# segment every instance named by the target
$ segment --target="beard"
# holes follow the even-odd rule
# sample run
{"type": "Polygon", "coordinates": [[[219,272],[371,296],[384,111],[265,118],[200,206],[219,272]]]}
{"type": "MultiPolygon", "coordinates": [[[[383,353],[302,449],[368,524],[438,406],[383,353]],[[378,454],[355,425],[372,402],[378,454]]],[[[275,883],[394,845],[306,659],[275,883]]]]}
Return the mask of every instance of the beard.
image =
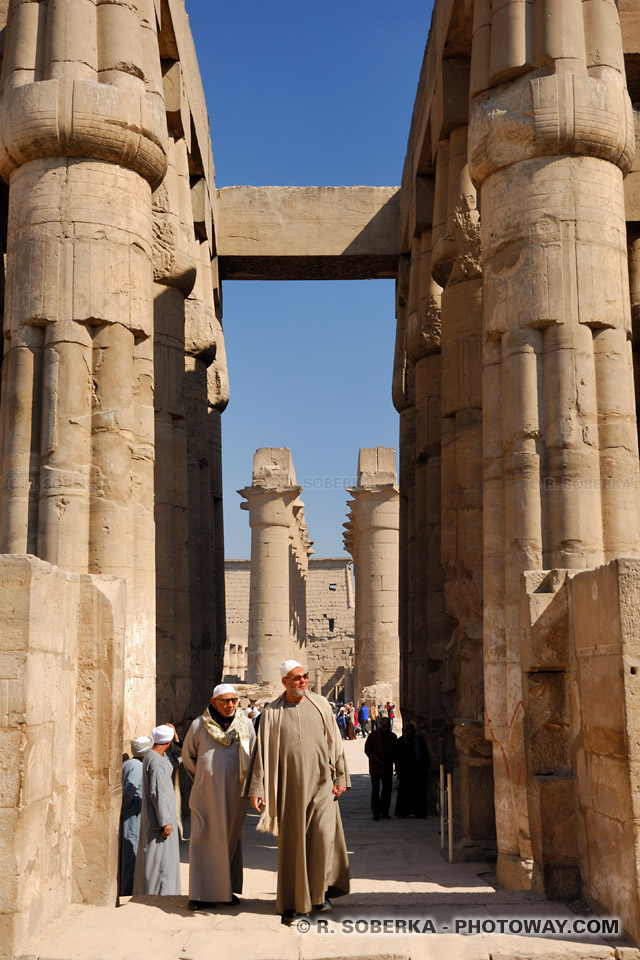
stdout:
{"type": "Polygon", "coordinates": [[[297,687],[290,690],[292,696],[298,699],[302,699],[306,695],[307,689],[301,690],[297,687]]]}

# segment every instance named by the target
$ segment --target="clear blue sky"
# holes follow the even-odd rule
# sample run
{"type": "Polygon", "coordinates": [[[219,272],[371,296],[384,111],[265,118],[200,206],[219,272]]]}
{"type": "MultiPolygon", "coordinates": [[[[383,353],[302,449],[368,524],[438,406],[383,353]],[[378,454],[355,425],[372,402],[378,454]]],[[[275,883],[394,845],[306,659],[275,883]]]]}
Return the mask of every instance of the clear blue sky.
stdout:
{"type": "MultiPolygon", "coordinates": [[[[412,109],[432,11],[432,0],[326,0],[322,2],[186,0],[209,110],[217,185],[396,185],[400,183],[412,109]]],[[[394,281],[309,282],[226,282],[223,287],[224,327],[232,398],[223,418],[223,454],[226,557],[250,557],[248,514],[240,509],[236,490],[250,484],[253,450],[260,446],[290,446],[299,483],[304,485],[305,516],[317,557],[343,555],[342,525],[346,518],[345,484],[354,482],[360,446],[397,446],[398,418],[391,401],[391,379],[395,330],[394,281]]]]}

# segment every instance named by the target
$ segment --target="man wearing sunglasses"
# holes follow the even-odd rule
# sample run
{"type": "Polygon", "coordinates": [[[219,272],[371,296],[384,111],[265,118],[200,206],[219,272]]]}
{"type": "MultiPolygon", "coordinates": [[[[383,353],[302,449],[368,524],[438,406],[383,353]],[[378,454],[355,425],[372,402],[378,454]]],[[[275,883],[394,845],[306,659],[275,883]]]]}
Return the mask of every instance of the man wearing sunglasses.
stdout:
{"type": "Polygon", "coordinates": [[[295,660],[287,660],[280,667],[284,693],[263,709],[249,777],[245,791],[255,809],[261,814],[257,829],[272,833],[278,837],[278,867],[276,909],[285,924],[291,924],[301,915],[332,909],[328,896],[340,896],[349,893],[349,872],[347,852],[337,800],[350,784],[341,736],[329,701],[308,690],[308,676],[304,667],[295,660]]]}
{"type": "Polygon", "coordinates": [[[193,781],[190,799],[191,825],[189,868],[189,908],[195,910],[207,908],[217,903],[238,904],[237,894],[242,892],[242,832],[248,805],[241,795],[255,738],[254,726],[237,707],[238,697],[231,684],[218,684],[204,713],[194,720],[184,740],[182,751],[183,764],[193,781]]]}

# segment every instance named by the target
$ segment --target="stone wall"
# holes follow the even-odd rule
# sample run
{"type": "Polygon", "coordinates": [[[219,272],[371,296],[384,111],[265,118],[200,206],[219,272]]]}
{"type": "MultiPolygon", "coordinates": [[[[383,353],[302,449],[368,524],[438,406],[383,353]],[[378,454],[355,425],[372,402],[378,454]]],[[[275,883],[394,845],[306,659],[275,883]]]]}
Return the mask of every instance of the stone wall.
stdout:
{"type": "Polygon", "coordinates": [[[524,739],[526,758],[526,791],[533,852],[533,887],[542,897],[568,899],[583,896],[598,910],[620,916],[627,931],[636,941],[640,940],[640,909],[638,853],[640,846],[640,802],[637,783],[640,755],[636,734],[640,723],[637,683],[640,672],[638,632],[640,621],[640,560],[617,560],[593,570],[581,572],[562,570],[529,572],[522,580],[521,617],[523,636],[524,739]]]}
{"type": "MultiPolygon", "coordinates": [[[[310,559],[306,583],[306,640],[298,655],[308,668],[311,688],[318,690],[331,699],[353,699],[353,659],[355,598],[351,562],[348,558],[310,559]]],[[[250,560],[227,560],[225,564],[226,579],[227,629],[224,664],[224,677],[231,682],[245,680],[246,671],[249,621],[250,560]]]]}
{"type": "Polygon", "coordinates": [[[311,688],[332,700],[353,701],[353,671],[355,596],[351,561],[345,557],[332,558],[315,558],[310,560],[307,587],[307,637],[306,660],[311,688]]]}
{"type": "Polygon", "coordinates": [[[227,633],[224,655],[223,680],[234,681],[244,681],[246,676],[249,618],[250,574],[250,560],[230,560],[225,560],[226,629],[227,633]]]}
{"type": "Polygon", "coordinates": [[[12,958],[26,940],[71,903],[113,904],[116,896],[124,681],[125,583],[115,578],[70,574],[30,556],[1,556],[0,561],[0,622],[2,677],[0,684],[0,725],[3,747],[0,757],[0,835],[3,851],[0,867],[0,957],[12,958]]]}

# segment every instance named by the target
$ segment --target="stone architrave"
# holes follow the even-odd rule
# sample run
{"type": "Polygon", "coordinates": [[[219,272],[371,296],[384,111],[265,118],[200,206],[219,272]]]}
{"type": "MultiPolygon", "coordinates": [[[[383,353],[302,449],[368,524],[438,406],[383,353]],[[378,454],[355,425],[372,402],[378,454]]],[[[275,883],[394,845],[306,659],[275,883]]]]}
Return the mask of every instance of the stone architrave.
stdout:
{"type": "Polygon", "coordinates": [[[476,2],[470,88],[469,168],[481,196],[484,321],[483,396],[484,509],[484,636],[486,728],[493,743],[499,881],[510,888],[529,885],[532,860],[524,751],[519,606],[521,574],[527,570],[588,568],[618,556],[637,557],[639,553],[638,446],[633,385],[623,183],[635,150],[633,115],[627,91],[618,12],[614,3],[587,4],[574,0],[551,4],[542,0],[528,4],[530,16],[521,16],[523,4],[500,5],[476,2]]]}
{"type": "Polygon", "coordinates": [[[353,558],[356,589],[354,679],[354,696],[361,703],[364,689],[383,683],[391,684],[394,702],[399,705],[398,572],[398,545],[399,499],[395,463],[395,449],[379,448],[361,448],[358,461],[357,486],[346,488],[353,498],[349,503],[350,517],[345,535],[345,547],[353,558]]]}
{"type": "Polygon", "coordinates": [[[292,566],[297,570],[296,545],[302,554],[308,547],[303,525],[302,503],[299,498],[302,488],[297,484],[289,448],[260,448],[254,453],[252,485],[238,492],[247,500],[240,506],[248,511],[251,530],[251,561],[248,646],[247,655],[247,683],[279,682],[279,663],[299,655],[298,642],[300,638],[291,629],[292,610],[300,608],[299,597],[292,595],[292,566]]]}
{"type": "Polygon", "coordinates": [[[71,572],[107,574],[127,578],[127,620],[125,646],[125,737],[148,729],[155,719],[155,538],[153,511],[153,351],[152,192],[162,181],[166,168],[166,128],[154,1],[140,0],[136,3],[50,2],[9,4],[1,98],[0,174],[10,185],[3,385],[0,418],[3,428],[0,552],[36,555],[71,572]]]}

